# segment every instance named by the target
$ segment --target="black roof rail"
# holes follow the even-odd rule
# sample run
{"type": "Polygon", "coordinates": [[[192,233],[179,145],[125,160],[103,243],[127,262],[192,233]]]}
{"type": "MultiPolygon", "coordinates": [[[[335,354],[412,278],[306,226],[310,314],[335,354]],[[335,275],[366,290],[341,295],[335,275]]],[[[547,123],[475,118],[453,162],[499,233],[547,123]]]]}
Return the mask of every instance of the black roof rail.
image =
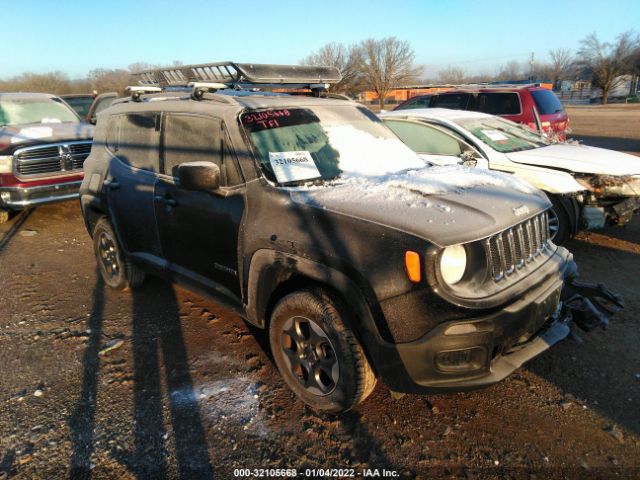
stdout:
{"type": "Polygon", "coordinates": [[[328,84],[336,83],[342,79],[338,68],[326,66],[282,65],[266,64],[238,63],[227,61],[225,62],[174,66],[135,72],[131,75],[138,78],[139,86],[166,87],[185,86],[199,82],[209,82],[225,84],[228,88],[239,88],[260,86],[275,88],[308,88],[314,90],[320,90],[327,89],[328,84]]]}

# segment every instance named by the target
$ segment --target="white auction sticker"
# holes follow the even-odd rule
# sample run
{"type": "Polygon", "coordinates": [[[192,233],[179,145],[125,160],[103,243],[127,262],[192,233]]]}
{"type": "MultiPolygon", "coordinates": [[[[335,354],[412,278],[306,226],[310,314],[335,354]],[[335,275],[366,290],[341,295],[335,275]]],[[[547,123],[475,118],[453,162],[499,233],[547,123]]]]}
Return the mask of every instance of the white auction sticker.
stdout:
{"type": "Polygon", "coordinates": [[[490,140],[498,142],[501,141],[507,141],[508,137],[504,135],[504,134],[497,130],[482,130],[482,133],[487,136],[490,140]]]}
{"type": "Polygon", "coordinates": [[[269,152],[269,160],[276,178],[279,183],[284,183],[303,180],[308,180],[320,177],[321,175],[309,151],[289,151],[287,152],[269,152]]]}

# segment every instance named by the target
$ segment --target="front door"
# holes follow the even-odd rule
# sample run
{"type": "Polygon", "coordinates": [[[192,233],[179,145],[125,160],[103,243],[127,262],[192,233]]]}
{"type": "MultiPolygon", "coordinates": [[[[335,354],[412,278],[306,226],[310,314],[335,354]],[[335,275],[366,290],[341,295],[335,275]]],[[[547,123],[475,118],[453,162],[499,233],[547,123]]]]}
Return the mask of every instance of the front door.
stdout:
{"type": "Polygon", "coordinates": [[[172,270],[179,275],[202,284],[238,301],[240,297],[240,282],[238,272],[238,239],[245,201],[243,186],[230,187],[228,171],[233,160],[226,152],[222,121],[211,117],[179,114],[166,114],[164,118],[162,147],[163,173],[159,178],[155,190],[155,210],[163,255],[172,270]],[[177,178],[177,168],[181,163],[203,161],[216,163],[221,169],[221,190],[217,192],[191,191],[181,188],[177,178]]]}

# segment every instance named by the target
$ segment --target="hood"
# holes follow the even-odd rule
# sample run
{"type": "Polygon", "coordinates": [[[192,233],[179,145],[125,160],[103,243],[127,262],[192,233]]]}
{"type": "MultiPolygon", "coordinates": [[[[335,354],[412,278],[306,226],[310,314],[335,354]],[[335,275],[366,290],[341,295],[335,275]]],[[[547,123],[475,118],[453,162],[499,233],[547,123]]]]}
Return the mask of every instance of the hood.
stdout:
{"type": "Polygon", "coordinates": [[[576,144],[556,144],[535,149],[509,153],[507,155],[509,159],[517,163],[548,167],[566,170],[571,172],[580,173],[615,175],[633,175],[640,174],[640,158],[632,155],[606,149],[576,144]]]}
{"type": "Polygon", "coordinates": [[[548,208],[550,203],[544,193],[508,175],[487,170],[470,169],[462,166],[430,167],[429,168],[381,177],[360,177],[350,178],[340,183],[332,183],[317,187],[304,187],[291,190],[292,201],[383,225],[414,235],[442,247],[481,239],[506,229],[548,208]]]}
{"type": "Polygon", "coordinates": [[[79,123],[39,123],[33,124],[0,127],[0,153],[9,154],[19,148],[40,144],[55,143],[67,141],[92,140],[93,134],[93,126],[89,124],[79,123]]]}

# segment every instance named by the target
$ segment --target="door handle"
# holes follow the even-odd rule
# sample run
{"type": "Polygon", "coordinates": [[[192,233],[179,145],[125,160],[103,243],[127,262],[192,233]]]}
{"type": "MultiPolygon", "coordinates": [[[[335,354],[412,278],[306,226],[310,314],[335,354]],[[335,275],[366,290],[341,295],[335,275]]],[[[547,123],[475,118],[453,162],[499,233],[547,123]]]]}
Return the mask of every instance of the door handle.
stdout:
{"type": "Polygon", "coordinates": [[[120,184],[114,179],[113,179],[109,181],[105,181],[104,184],[106,186],[111,190],[116,190],[120,188],[120,184]]]}
{"type": "Polygon", "coordinates": [[[162,203],[166,205],[168,207],[173,207],[177,206],[177,201],[169,197],[165,197],[160,195],[156,195],[154,198],[156,202],[162,203]]]}

